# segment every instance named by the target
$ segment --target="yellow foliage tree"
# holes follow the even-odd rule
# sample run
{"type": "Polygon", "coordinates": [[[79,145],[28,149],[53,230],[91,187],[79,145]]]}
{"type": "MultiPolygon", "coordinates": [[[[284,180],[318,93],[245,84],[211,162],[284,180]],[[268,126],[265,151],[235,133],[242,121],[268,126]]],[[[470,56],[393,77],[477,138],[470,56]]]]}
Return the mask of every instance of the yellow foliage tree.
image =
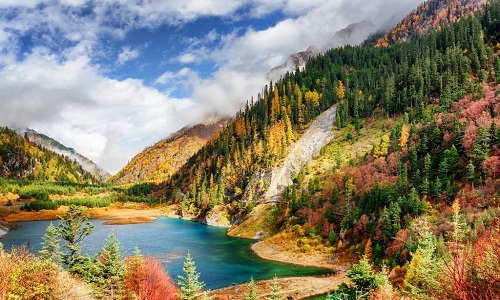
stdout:
{"type": "Polygon", "coordinates": [[[336,89],[337,95],[338,98],[342,100],[345,98],[345,89],[344,85],[341,80],[338,80],[338,85],[336,89]]]}
{"type": "Polygon", "coordinates": [[[405,148],[408,142],[409,136],[409,126],[405,124],[406,125],[403,125],[401,129],[401,133],[399,141],[399,145],[401,148],[405,148]]]}
{"type": "Polygon", "coordinates": [[[381,139],[380,144],[375,147],[373,151],[373,155],[375,158],[384,157],[388,154],[388,150],[390,145],[390,135],[388,134],[384,134],[381,139]]]}

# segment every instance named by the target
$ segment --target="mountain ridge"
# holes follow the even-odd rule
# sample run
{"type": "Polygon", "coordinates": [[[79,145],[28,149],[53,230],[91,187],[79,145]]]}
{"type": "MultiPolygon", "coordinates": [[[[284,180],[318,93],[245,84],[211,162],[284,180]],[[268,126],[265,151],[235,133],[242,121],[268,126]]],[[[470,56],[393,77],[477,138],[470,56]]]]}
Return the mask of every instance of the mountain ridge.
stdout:
{"type": "Polygon", "coordinates": [[[35,143],[45,148],[75,160],[88,172],[101,181],[105,181],[104,180],[111,175],[91,160],[84,156],[78,153],[75,149],[65,146],[59,142],[52,138],[44,134],[36,132],[35,130],[27,128],[23,133],[30,141],[35,143]]]}

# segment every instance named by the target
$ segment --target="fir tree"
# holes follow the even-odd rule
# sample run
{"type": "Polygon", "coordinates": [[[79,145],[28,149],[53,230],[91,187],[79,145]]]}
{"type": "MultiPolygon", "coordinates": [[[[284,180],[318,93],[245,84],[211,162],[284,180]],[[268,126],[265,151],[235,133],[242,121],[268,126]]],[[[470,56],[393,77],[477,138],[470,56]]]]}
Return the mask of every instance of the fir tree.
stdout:
{"type": "Polygon", "coordinates": [[[248,285],[249,292],[248,293],[245,297],[244,300],[257,300],[258,298],[257,292],[256,289],[255,282],[252,276],[248,285]]]}
{"type": "Polygon", "coordinates": [[[179,281],[178,279],[179,293],[179,298],[185,300],[193,300],[205,294],[202,291],[205,284],[199,281],[200,274],[196,270],[195,262],[193,260],[190,253],[188,251],[183,267],[183,275],[178,275],[179,281]]]}
{"type": "Polygon", "coordinates": [[[352,268],[347,272],[347,276],[355,283],[356,287],[360,290],[372,290],[377,288],[380,283],[379,279],[375,273],[366,256],[362,256],[364,257],[356,264],[354,264],[352,268]]]}
{"type": "Polygon", "coordinates": [[[472,184],[473,189],[474,187],[475,173],[475,169],[474,165],[470,160],[466,168],[466,175],[467,181],[471,182],[472,184]]]}
{"type": "Polygon", "coordinates": [[[122,252],[113,230],[111,231],[102,249],[97,255],[96,264],[100,270],[99,275],[101,278],[102,285],[98,287],[102,292],[103,296],[108,299],[119,299],[123,293],[122,288],[125,276],[125,266],[122,261],[122,252]]]}
{"type": "Polygon", "coordinates": [[[39,256],[43,259],[51,260],[52,261],[59,265],[61,265],[63,261],[63,254],[60,248],[60,233],[57,227],[53,226],[52,221],[47,228],[44,236],[43,237],[42,249],[39,252],[39,256]]]}
{"type": "Polygon", "coordinates": [[[284,300],[284,297],[281,296],[282,291],[280,286],[279,285],[278,278],[275,276],[272,283],[271,290],[269,294],[266,298],[266,300],[284,300]]]}

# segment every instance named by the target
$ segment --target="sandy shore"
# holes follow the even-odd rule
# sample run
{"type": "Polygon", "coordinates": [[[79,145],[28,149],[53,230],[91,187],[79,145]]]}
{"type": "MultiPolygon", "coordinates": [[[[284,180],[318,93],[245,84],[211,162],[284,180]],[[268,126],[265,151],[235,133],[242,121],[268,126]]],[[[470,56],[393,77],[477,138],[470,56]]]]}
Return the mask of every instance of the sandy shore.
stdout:
{"type": "MultiPolygon", "coordinates": [[[[155,220],[157,216],[166,216],[173,217],[175,216],[175,212],[174,208],[153,208],[143,203],[113,203],[108,207],[87,209],[86,212],[93,219],[110,220],[110,222],[105,222],[109,225],[134,224],[151,222],[155,220]]],[[[20,211],[16,213],[5,216],[4,220],[8,222],[33,221],[38,220],[51,220],[58,219],[58,216],[64,216],[68,208],[67,206],[62,206],[56,210],[42,210],[38,212],[34,212],[20,211]]]]}
{"type": "MultiPolygon", "coordinates": [[[[331,291],[344,282],[348,282],[348,278],[343,274],[339,274],[335,275],[318,277],[298,277],[278,278],[278,283],[282,291],[282,297],[293,297],[293,299],[302,299],[325,294],[331,291]]],[[[244,299],[248,293],[248,289],[247,284],[240,284],[238,285],[234,285],[214,291],[210,294],[215,296],[220,299],[226,298],[239,300],[240,299],[244,299]]],[[[256,289],[259,299],[264,299],[268,296],[272,286],[273,280],[256,281],[256,289]]]]}
{"type": "MultiPolygon", "coordinates": [[[[355,256],[343,252],[333,255],[318,251],[314,251],[311,253],[301,253],[291,252],[287,250],[278,243],[275,243],[273,238],[257,242],[251,246],[252,250],[261,258],[299,265],[306,266],[326,268],[331,269],[334,274],[329,276],[313,277],[315,276],[301,277],[279,278],[278,282],[281,288],[283,297],[293,297],[293,299],[302,299],[314,296],[325,294],[336,289],[342,283],[350,283],[349,279],[345,274],[357,260],[355,256]]],[[[247,284],[239,284],[216,290],[211,294],[221,297],[226,297],[230,299],[244,299],[248,292],[247,284]]],[[[256,288],[260,299],[265,299],[269,292],[272,284],[272,280],[256,282],[256,288]]]]}

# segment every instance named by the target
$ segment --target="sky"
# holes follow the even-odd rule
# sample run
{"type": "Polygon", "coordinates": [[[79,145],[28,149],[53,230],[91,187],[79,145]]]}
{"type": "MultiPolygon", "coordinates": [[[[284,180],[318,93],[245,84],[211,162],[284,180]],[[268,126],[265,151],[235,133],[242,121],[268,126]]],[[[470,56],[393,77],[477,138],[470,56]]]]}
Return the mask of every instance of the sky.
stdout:
{"type": "Polygon", "coordinates": [[[196,124],[213,115],[233,115],[245,102],[259,93],[268,81],[265,74],[272,68],[284,62],[290,54],[304,50],[313,45],[321,48],[337,31],[352,23],[366,20],[374,23],[374,30],[389,23],[395,23],[417,6],[421,0],[193,0],[0,0],[0,125],[19,129],[30,128],[49,136],[89,158],[111,173],[117,173],[136,154],[185,126],[196,124]]]}

